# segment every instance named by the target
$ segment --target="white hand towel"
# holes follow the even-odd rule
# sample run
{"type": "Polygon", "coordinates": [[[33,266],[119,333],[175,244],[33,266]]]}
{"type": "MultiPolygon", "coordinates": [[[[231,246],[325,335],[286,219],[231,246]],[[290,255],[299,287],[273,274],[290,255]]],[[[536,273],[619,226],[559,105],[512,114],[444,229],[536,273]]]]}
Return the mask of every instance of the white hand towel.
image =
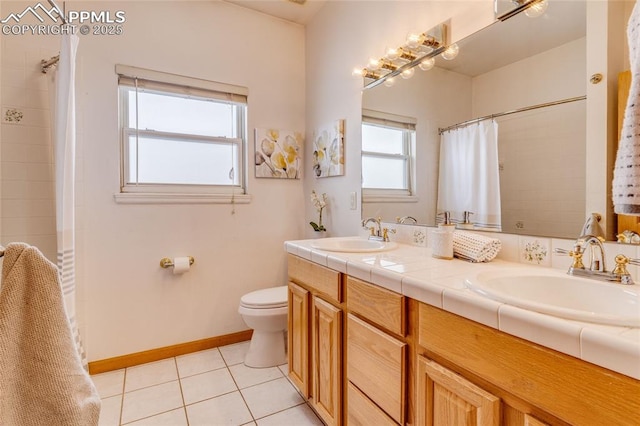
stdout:
{"type": "Polygon", "coordinates": [[[455,231],[453,237],[453,242],[454,256],[473,262],[488,262],[494,259],[497,255],[501,248],[501,241],[497,239],[475,233],[467,232],[455,231]]]}
{"type": "Polygon", "coordinates": [[[613,185],[613,199],[615,214],[640,215],[640,2],[636,2],[627,27],[627,37],[629,48],[629,56],[631,67],[631,86],[624,115],[623,122],[614,170],[613,185]]]}

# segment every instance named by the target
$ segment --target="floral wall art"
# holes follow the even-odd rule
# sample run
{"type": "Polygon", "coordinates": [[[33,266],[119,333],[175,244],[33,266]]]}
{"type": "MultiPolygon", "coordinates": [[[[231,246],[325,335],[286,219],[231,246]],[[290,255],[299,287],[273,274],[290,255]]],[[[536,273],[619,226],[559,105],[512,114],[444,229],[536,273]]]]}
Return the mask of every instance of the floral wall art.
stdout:
{"type": "Polygon", "coordinates": [[[338,120],[330,125],[318,129],[314,132],[313,151],[313,169],[316,177],[340,176],[344,174],[344,136],[345,120],[338,120]]]}
{"type": "Polygon", "coordinates": [[[287,130],[269,129],[265,129],[255,128],[255,172],[257,178],[268,178],[299,179],[301,176],[301,149],[304,139],[301,133],[287,130]]]}

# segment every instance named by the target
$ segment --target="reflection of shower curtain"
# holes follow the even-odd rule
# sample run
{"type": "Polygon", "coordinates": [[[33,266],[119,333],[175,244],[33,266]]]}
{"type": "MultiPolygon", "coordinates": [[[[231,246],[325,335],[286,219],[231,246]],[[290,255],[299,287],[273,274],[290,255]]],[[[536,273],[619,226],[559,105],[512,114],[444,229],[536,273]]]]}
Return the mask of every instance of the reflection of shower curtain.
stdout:
{"type": "Polygon", "coordinates": [[[452,219],[462,222],[464,211],[474,212],[471,220],[477,228],[501,230],[500,186],[499,181],[497,133],[497,123],[493,120],[486,120],[478,123],[445,132],[441,137],[439,172],[438,195],[437,209],[439,213],[446,211],[451,212],[452,219]]]}
{"type": "Polygon", "coordinates": [[[52,78],[50,88],[52,96],[52,137],[55,150],[56,221],[57,237],[57,260],[63,291],[66,311],[70,321],[76,345],[83,364],[86,369],[87,361],[81,342],[77,324],[76,313],[75,252],[75,217],[74,213],[75,201],[74,193],[75,187],[75,147],[76,139],[75,116],[75,65],[78,36],[65,34],[62,38],[59,61],[57,67],[48,71],[52,78]]]}

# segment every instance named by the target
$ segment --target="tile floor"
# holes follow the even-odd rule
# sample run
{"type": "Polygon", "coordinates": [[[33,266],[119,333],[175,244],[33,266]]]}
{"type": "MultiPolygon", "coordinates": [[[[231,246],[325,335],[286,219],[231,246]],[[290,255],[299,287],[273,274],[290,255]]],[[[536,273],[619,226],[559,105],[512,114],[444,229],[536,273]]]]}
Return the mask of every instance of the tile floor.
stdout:
{"type": "Polygon", "coordinates": [[[254,369],[244,366],[243,361],[249,342],[244,342],[92,376],[102,400],[102,408],[99,425],[174,426],[231,425],[285,426],[322,425],[322,423],[287,379],[287,364],[274,368],[254,369]]]}

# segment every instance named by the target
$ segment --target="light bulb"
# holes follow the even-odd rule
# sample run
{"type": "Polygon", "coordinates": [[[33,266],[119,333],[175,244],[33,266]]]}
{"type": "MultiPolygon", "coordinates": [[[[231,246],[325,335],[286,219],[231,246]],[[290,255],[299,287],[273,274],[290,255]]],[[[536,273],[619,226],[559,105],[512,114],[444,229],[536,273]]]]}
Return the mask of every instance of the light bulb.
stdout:
{"type": "Polygon", "coordinates": [[[435,64],[435,59],[432,57],[424,60],[418,65],[421,70],[426,71],[427,71],[433,68],[435,64]]]}
{"type": "Polygon", "coordinates": [[[392,61],[398,58],[400,54],[399,50],[396,48],[387,48],[385,57],[388,59],[392,61]]]}
{"type": "Polygon", "coordinates": [[[407,35],[406,42],[406,46],[411,49],[414,49],[418,47],[422,44],[423,38],[423,34],[413,33],[411,33],[407,35]]]}
{"type": "Polygon", "coordinates": [[[442,58],[446,60],[452,60],[456,58],[459,52],[459,48],[457,44],[453,44],[449,45],[441,54],[442,58]]]}
{"type": "Polygon", "coordinates": [[[407,79],[411,78],[414,74],[415,72],[414,68],[410,68],[401,72],[401,74],[400,74],[403,79],[407,79]]]}
{"type": "Polygon", "coordinates": [[[548,7],[548,0],[540,0],[538,1],[534,1],[532,5],[525,10],[525,15],[530,18],[535,18],[540,16],[544,14],[548,7]]]}
{"type": "Polygon", "coordinates": [[[355,76],[363,76],[365,74],[365,70],[367,69],[355,68],[354,69],[352,72],[352,75],[355,76]]]}
{"type": "Polygon", "coordinates": [[[384,81],[384,85],[387,87],[392,87],[395,83],[395,79],[393,78],[389,78],[384,81]]]}
{"type": "Polygon", "coordinates": [[[381,65],[381,63],[380,59],[371,58],[369,61],[369,68],[374,69],[379,69],[381,65]]]}

